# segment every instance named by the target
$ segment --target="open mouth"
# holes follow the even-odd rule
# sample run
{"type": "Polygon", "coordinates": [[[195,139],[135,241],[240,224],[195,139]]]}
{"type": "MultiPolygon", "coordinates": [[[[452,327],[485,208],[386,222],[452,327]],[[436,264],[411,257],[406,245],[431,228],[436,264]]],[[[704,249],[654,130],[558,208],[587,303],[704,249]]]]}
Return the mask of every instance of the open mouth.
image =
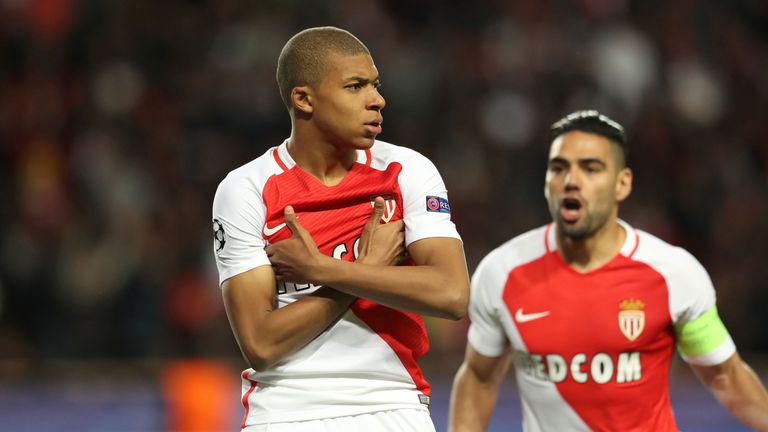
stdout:
{"type": "Polygon", "coordinates": [[[567,222],[574,222],[580,218],[582,211],[583,206],[580,200],[575,198],[566,198],[562,200],[560,210],[561,217],[567,222]]]}
{"type": "Polygon", "coordinates": [[[562,207],[563,207],[568,210],[579,210],[582,206],[581,202],[577,199],[573,198],[567,198],[562,201],[562,207]]]}

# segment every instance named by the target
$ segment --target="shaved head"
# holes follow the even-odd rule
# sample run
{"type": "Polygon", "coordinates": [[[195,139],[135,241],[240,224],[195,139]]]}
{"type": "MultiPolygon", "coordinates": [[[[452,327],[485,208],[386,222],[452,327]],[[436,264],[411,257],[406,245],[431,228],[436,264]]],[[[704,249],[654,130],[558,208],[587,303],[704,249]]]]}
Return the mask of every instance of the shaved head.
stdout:
{"type": "Polygon", "coordinates": [[[346,55],[370,54],[368,48],[357,38],[347,31],[334,27],[316,27],[303,30],[292,37],[284,46],[279,56],[276,76],[281,96],[286,107],[291,111],[291,92],[294,87],[305,85],[316,86],[322,79],[327,69],[327,59],[331,53],[346,55]]]}
{"type": "Polygon", "coordinates": [[[558,137],[570,131],[575,130],[595,134],[607,138],[613,145],[611,147],[611,153],[619,169],[626,167],[629,149],[625,134],[624,129],[619,123],[604,115],[595,110],[583,110],[571,113],[554,123],[550,128],[549,139],[550,144],[558,137]]]}

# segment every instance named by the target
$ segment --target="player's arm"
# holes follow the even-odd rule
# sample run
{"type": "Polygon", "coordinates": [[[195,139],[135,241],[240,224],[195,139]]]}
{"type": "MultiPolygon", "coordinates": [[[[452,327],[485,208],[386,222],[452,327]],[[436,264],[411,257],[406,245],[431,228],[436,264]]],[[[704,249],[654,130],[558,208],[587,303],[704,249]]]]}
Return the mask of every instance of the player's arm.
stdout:
{"type": "Polygon", "coordinates": [[[354,300],[352,296],[332,289],[324,287],[282,308],[277,308],[274,272],[270,266],[261,266],[235,276],[223,282],[223,299],[228,318],[235,337],[244,356],[254,370],[264,370],[288,355],[304,346],[335,322],[348,308],[354,300]]]}
{"type": "Polygon", "coordinates": [[[450,405],[449,420],[449,432],[463,432],[482,431],[486,430],[496,403],[500,385],[509,368],[511,361],[511,351],[507,350],[500,357],[487,357],[476,351],[471,345],[467,344],[464,361],[460,367],[454,379],[450,405]]]}
{"type": "MultiPolygon", "coordinates": [[[[466,312],[469,294],[469,279],[461,240],[450,238],[426,238],[412,243],[407,249],[416,266],[391,266],[371,264],[367,261],[355,263],[334,259],[320,253],[308,232],[299,224],[292,207],[287,206],[285,212],[286,223],[296,233],[292,238],[267,246],[266,252],[276,271],[277,279],[281,280],[330,286],[354,296],[366,298],[391,307],[444,318],[460,319],[466,312]]],[[[379,242],[374,236],[373,243],[379,242]]]]}
{"type": "MultiPolygon", "coordinates": [[[[281,308],[277,308],[275,277],[272,266],[261,266],[227,279],[222,285],[224,304],[235,337],[245,358],[254,369],[263,370],[304,346],[333,324],[349,307],[354,300],[352,296],[327,287],[321,287],[317,291],[281,308]]],[[[377,264],[385,264],[395,261],[402,252],[402,233],[377,238],[376,250],[369,253],[366,259],[377,264]]],[[[383,202],[372,211],[371,221],[364,230],[362,238],[370,239],[372,230],[374,230],[383,211],[383,202]]],[[[364,239],[361,246],[369,249],[364,239]]]]}
{"type": "Polygon", "coordinates": [[[330,286],[355,296],[366,298],[387,306],[416,313],[458,320],[466,314],[469,295],[469,278],[462,243],[451,221],[446,188],[435,166],[423,156],[409,152],[398,179],[402,192],[403,219],[405,224],[408,253],[416,266],[374,266],[367,262],[352,262],[332,259],[319,253],[316,247],[305,242],[285,241],[269,246],[266,250],[275,269],[278,279],[294,282],[309,282],[330,286]],[[288,253],[287,247],[294,248],[288,253]]]}
{"type": "Polygon", "coordinates": [[[433,316],[454,319],[461,319],[466,312],[468,299],[469,283],[466,264],[461,241],[451,238],[427,238],[412,243],[407,249],[416,266],[385,267],[339,261],[332,262],[328,261],[318,272],[319,283],[326,283],[352,295],[369,299],[388,306],[433,316]]]}
{"type": "Polygon", "coordinates": [[[722,405],[745,425],[757,431],[768,431],[768,393],[756,374],[741,358],[738,353],[734,353],[731,357],[722,363],[712,366],[690,365],[699,378],[709,389],[722,405]]]}
{"type": "Polygon", "coordinates": [[[716,306],[712,306],[693,320],[675,324],[675,329],[678,349],[684,360],[688,362],[697,376],[704,383],[723,406],[742,422],[755,430],[768,431],[768,393],[752,369],[741,359],[727,330],[718,315],[716,306]]]}

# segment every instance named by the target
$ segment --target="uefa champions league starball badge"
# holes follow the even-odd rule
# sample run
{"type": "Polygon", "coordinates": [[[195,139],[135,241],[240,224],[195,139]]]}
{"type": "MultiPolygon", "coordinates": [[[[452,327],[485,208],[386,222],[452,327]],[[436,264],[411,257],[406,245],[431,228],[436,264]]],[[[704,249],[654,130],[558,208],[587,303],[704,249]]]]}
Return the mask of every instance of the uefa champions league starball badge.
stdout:
{"type": "Polygon", "coordinates": [[[224,227],[223,226],[218,219],[213,219],[214,244],[214,249],[217,254],[222,251],[226,243],[224,227]]]}

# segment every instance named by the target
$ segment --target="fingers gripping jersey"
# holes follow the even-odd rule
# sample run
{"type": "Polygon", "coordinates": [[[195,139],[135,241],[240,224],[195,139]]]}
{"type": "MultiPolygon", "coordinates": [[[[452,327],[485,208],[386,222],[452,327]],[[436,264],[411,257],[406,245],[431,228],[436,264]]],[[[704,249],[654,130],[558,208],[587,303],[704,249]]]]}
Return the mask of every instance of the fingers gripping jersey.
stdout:
{"type": "Polygon", "coordinates": [[[481,262],[472,278],[471,290],[469,343],[484,356],[499,356],[510,343],[523,407],[523,424],[526,431],[555,430],[594,430],[599,431],[634,430],[677,431],[668,395],[668,369],[677,342],[686,361],[706,365],[719,364],[735,352],[735,346],[716,318],[714,289],[705,270],[690,254],[620,221],[627,234],[625,244],[613,260],[592,272],[578,273],[563,260],[556,250],[554,231],[550,225],[525,233],[494,250],[481,262]],[[688,329],[687,343],[676,341],[675,328],[681,336],[688,329]],[[709,336],[702,337],[702,327],[709,336]]]}
{"type": "MultiPolygon", "coordinates": [[[[385,197],[384,222],[404,219],[406,244],[429,237],[459,237],[449,213],[427,210],[428,196],[448,201],[445,186],[433,164],[417,152],[376,140],[370,151],[357,151],[357,161],[338,186],[326,186],[296,165],[287,150],[286,142],[231,173],[222,181],[214,199],[214,247],[220,282],[256,267],[270,264],[264,251],[265,245],[289,238],[292,232],[285,226],[283,212],[286,205],[293,205],[301,225],[311,234],[321,252],[334,258],[355,261],[360,234],[371,215],[373,199],[377,196],[385,197]]],[[[245,425],[345,416],[396,408],[423,408],[420,395],[429,395],[429,386],[417,364],[429,345],[421,316],[393,309],[360,298],[341,319],[309,344],[268,370],[258,373],[250,369],[243,372],[243,401],[246,411],[245,425]]],[[[279,283],[277,287],[279,308],[300,299],[319,287],[308,284],[279,283]]]]}

